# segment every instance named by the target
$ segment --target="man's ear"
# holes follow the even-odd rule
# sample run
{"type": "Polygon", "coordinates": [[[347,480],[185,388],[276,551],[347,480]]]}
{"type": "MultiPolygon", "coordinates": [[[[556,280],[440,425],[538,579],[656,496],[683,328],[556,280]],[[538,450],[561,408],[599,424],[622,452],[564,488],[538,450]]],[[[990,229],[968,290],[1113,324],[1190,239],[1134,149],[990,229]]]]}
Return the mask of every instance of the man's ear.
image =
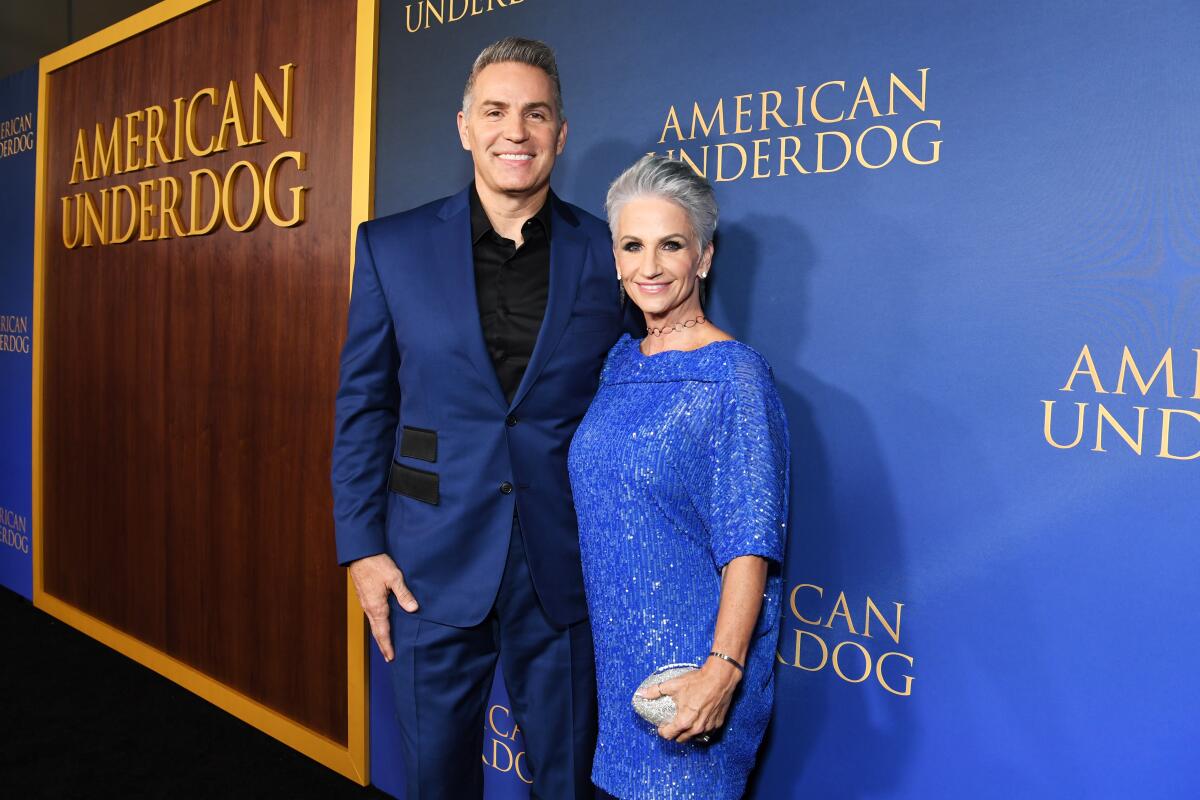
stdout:
{"type": "Polygon", "coordinates": [[[556,155],[560,155],[563,151],[568,131],[568,125],[565,119],[561,125],[558,133],[556,145],[556,155]]]}
{"type": "Polygon", "coordinates": [[[467,128],[467,121],[464,112],[459,111],[457,115],[456,121],[461,144],[464,150],[470,151],[471,149],[467,128]]]}

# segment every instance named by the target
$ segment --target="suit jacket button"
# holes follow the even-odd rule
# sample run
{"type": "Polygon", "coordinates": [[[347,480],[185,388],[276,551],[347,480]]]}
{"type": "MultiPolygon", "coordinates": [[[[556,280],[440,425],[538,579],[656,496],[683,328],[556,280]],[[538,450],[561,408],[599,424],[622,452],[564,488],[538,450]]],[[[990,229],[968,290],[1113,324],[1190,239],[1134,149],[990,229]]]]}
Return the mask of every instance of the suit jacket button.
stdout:
{"type": "Polygon", "coordinates": [[[505,481],[500,486],[500,493],[507,495],[513,493],[513,485],[509,482],[505,481]]]}
{"type": "Polygon", "coordinates": [[[509,427],[513,427],[518,424],[518,419],[513,415],[509,415],[506,419],[506,425],[509,427]]]}

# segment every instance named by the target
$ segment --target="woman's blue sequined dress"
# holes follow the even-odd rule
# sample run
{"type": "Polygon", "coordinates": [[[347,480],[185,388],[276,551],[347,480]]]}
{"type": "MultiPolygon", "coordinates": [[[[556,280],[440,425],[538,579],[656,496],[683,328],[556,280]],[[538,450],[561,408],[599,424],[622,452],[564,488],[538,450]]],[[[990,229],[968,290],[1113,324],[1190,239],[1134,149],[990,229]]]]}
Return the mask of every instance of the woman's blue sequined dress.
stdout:
{"type": "Polygon", "coordinates": [[[786,421],[767,363],[755,350],[735,341],[716,342],[692,351],[670,351],[644,357],[637,341],[626,335],[611,350],[601,375],[599,391],[571,443],[569,466],[578,518],[584,577],[595,647],[599,705],[599,737],[592,775],[595,785],[622,800],[668,800],[740,798],[770,714],[773,697],[772,673],[778,634],[781,582],[778,568],[770,569],[763,605],[746,662],[723,732],[709,745],[665,741],[631,709],[631,697],[641,681],[657,667],[676,662],[703,663],[711,649],[721,586],[720,568],[737,556],[756,555],[782,561],[787,510],[788,440],[786,421]]]}

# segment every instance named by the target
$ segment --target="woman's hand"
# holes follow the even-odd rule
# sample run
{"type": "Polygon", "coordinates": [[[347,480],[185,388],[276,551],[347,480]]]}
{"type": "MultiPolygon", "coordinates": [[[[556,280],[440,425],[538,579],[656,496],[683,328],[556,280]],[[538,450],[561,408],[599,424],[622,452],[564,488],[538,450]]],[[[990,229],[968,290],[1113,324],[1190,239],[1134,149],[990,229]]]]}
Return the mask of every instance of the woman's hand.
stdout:
{"type": "MultiPolygon", "coordinates": [[[[710,655],[701,669],[640,691],[650,700],[664,695],[673,697],[677,712],[672,720],[658,728],[658,732],[664,739],[686,742],[700,735],[719,729],[725,721],[734,690],[742,677],[742,671],[728,661],[710,655]]],[[[767,561],[761,557],[749,555],[731,559],[722,572],[722,592],[711,649],[724,654],[742,664],[746,661],[751,635],[761,607],[767,572],[767,561]]]]}
{"type": "Polygon", "coordinates": [[[725,721],[733,692],[741,678],[741,673],[729,663],[710,656],[701,669],[641,690],[642,696],[652,699],[665,695],[672,697],[676,707],[676,713],[672,720],[658,728],[658,734],[665,739],[686,742],[699,735],[719,729],[725,721]]]}

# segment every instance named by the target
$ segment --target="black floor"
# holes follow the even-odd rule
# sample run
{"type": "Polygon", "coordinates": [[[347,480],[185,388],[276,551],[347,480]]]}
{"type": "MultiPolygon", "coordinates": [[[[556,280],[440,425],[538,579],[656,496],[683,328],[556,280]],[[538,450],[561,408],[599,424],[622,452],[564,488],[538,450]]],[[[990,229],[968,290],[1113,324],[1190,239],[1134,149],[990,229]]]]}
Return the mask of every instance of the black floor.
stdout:
{"type": "Polygon", "coordinates": [[[378,790],[360,787],[195,696],[171,682],[36,609],[20,596],[0,587],[0,791],[0,798],[15,800],[46,798],[389,798],[378,790]]]}

